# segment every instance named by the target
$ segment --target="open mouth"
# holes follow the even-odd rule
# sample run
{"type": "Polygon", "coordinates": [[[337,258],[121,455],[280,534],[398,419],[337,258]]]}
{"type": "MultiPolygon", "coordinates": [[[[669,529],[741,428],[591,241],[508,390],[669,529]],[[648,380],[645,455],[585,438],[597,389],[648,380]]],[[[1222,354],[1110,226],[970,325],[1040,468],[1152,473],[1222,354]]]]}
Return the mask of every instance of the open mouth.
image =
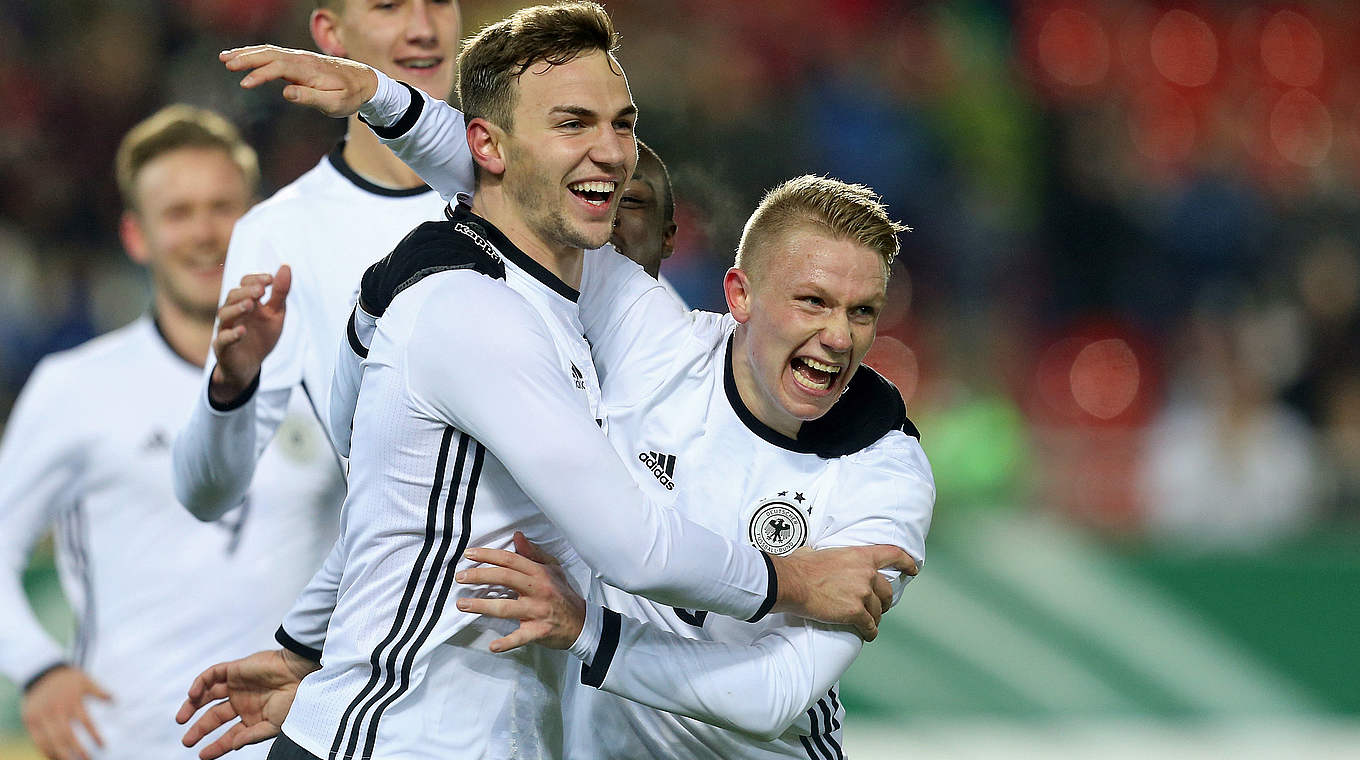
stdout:
{"type": "Polygon", "coordinates": [[[597,207],[602,207],[608,204],[618,183],[612,181],[586,181],[573,183],[568,186],[570,191],[588,204],[597,207]]]}
{"type": "Polygon", "coordinates": [[[445,60],[441,57],[420,57],[418,58],[406,58],[395,61],[399,66],[409,69],[424,70],[436,68],[445,60]]]}
{"type": "Polygon", "coordinates": [[[824,363],[809,357],[795,357],[790,363],[794,379],[801,386],[812,391],[824,391],[829,389],[841,372],[842,366],[824,363]]]}

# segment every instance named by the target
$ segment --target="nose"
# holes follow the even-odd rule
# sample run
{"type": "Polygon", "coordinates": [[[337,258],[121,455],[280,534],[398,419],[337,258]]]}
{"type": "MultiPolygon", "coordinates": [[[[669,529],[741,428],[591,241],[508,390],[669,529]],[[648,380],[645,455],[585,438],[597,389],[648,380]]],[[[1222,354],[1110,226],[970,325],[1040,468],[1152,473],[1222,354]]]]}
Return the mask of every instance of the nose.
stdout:
{"type": "Polygon", "coordinates": [[[409,41],[420,43],[428,43],[437,42],[437,36],[431,15],[430,6],[428,0],[416,0],[408,5],[409,11],[406,26],[406,34],[409,41]]]}
{"type": "Polygon", "coordinates": [[[636,143],[631,137],[622,135],[610,125],[605,124],[601,127],[599,136],[592,148],[590,157],[595,163],[612,168],[624,166],[629,156],[636,157],[636,143]]]}
{"type": "Polygon", "coordinates": [[[849,351],[853,345],[852,336],[848,314],[841,312],[834,312],[823,326],[819,337],[822,344],[830,351],[836,353],[844,353],[849,351]]]}

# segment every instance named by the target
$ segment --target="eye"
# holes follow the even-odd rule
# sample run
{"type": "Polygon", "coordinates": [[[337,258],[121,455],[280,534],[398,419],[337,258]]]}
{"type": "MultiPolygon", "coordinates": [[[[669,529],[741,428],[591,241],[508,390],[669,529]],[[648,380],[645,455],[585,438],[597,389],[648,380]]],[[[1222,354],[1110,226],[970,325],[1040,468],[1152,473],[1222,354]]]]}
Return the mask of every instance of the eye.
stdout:
{"type": "Polygon", "coordinates": [[[625,120],[621,119],[614,122],[614,127],[618,132],[631,134],[634,129],[634,123],[630,120],[625,120]]]}
{"type": "Polygon", "coordinates": [[[814,307],[820,308],[825,306],[825,302],[821,297],[809,295],[802,296],[797,300],[814,307]]]}
{"type": "Polygon", "coordinates": [[[878,313],[878,309],[872,306],[865,305],[857,307],[851,310],[851,314],[852,318],[863,321],[871,321],[877,318],[878,313]]]}
{"type": "Polygon", "coordinates": [[[623,206],[634,208],[643,206],[644,204],[642,200],[633,196],[624,195],[620,199],[620,204],[623,206]]]}

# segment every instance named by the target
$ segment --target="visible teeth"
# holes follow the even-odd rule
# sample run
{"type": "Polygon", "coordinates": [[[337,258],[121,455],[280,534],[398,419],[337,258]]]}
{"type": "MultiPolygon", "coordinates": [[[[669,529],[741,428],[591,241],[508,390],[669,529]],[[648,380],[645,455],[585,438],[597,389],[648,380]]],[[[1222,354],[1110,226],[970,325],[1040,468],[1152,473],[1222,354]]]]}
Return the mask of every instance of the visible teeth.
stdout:
{"type": "Polygon", "coordinates": [[[616,183],[612,181],[588,181],[574,183],[569,186],[573,191],[588,192],[612,193],[616,187],[616,183]]]}
{"type": "Polygon", "coordinates": [[[802,360],[807,366],[817,370],[830,373],[834,375],[841,371],[841,367],[834,365],[824,364],[814,359],[803,357],[802,360]]]}
{"type": "Polygon", "coordinates": [[[421,59],[412,59],[402,62],[402,65],[413,68],[431,68],[439,64],[440,59],[434,58],[423,58],[421,59]]]}
{"type": "Polygon", "coordinates": [[[828,378],[824,381],[818,382],[807,376],[802,371],[794,371],[793,376],[797,382],[805,387],[816,390],[824,390],[830,386],[831,378],[828,378]]]}

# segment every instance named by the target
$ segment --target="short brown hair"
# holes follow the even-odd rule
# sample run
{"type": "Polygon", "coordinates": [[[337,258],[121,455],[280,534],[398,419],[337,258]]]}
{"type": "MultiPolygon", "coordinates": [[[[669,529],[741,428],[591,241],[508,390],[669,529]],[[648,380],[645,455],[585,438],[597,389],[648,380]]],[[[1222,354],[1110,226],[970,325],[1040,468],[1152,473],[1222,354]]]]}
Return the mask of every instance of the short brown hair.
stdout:
{"type": "Polygon", "coordinates": [[[505,19],[485,27],[465,43],[458,60],[458,90],[466,119],[483,118],[507,131],[512,131],[516,93],[511,84],[532,65],[540,61],[554,66],[568,63],[584,52],[599,50],[612,55],[618,50],[619,37],[611,19],[602,7],[594,2],[578,0],[521,9],[505,19]]]}
{"type": "Polygon", "coordinates": [[[639,156],[639,168],[646,162],[650,162],[658,171],[661,192],[662,196],[660,200],[663,213],[663,220],[668,223],[674,221],[675,203],[670,175],[666,164],[654,150],[642,140],[636,140],[639,156]]]}
{"type": "Polygon", "coordinates": [[[870,187],[812,175],[803,175],[782,183],[767,193],[746,224],[736,254],[735,266],[755,276],[763,263],[760,254],[752,253],[794,229],[809,226],[820,229],[835,238],[849,240],[879,253],[884,261],[885,274],[889,273],[900,246],[897,234],[911,229],[891,219],[879,196],[870,187]]]}
{"type": "Polygon", "coordinates": [[[249,192],[254,194],[258,188],[260,173],[257,155],[231,123],[213,111],[181,104],[166,107],[134,126],[121,141],[115,157],[115,174],[124,205],[129,209],[136,209],[135,183],[138,175],[147,164],[161,155],[184,148],[207,148],[220,150],[227,154],[243,174],[249,192]]]}

